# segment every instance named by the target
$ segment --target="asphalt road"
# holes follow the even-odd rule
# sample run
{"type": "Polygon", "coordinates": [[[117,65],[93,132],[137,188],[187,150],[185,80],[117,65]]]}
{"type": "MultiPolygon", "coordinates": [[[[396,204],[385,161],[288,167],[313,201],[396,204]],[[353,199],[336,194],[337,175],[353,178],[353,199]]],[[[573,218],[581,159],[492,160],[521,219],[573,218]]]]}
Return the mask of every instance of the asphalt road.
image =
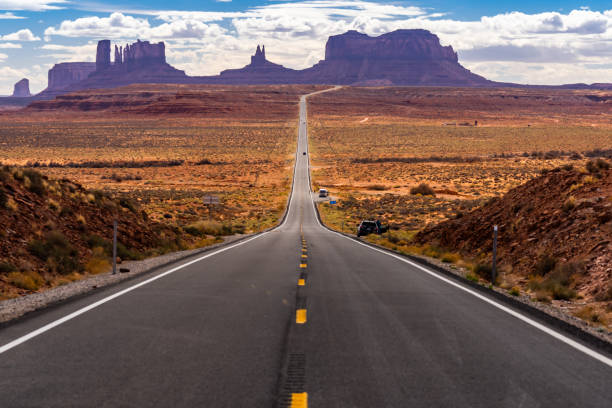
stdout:
{"type": "Polygon", "coordinates": [[[316,219],[309,186],[306,104],[304,97],[300,103],[300,123],[293,191],[285,223],[274,230],[149,275],[37,313],[0,330],[0,407],[250,407],[307,406],[318,407],[612,407],[612,367],[610,358],[537,322],[407,262],[324,229],[316,219]]]}

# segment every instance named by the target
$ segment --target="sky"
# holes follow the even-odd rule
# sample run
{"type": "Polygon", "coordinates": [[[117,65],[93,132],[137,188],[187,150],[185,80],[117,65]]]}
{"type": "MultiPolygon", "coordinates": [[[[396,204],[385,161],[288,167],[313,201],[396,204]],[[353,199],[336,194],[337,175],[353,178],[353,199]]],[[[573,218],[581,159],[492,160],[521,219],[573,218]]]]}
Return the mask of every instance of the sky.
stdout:
{"type": "Polygon", "coordinates": [[[398,29],[423,28],[439,36],[443,45],[452,45],[465,67],[492,80],[532,84],[547,84],[612,82],[612,5],[611,1],[525,0],[468,1],[444,0],[421,1],[345,0],[220,0],[216,1],[106,0],[0,0],[0,96],[12,93],[14,83],[24,77],[29,79],[32,92],[39,92],[47,86],[47,72],[55,63],[74,61],[94,61],[97,41],[108,38],[120,45],[137,40],[165,41],[168,63],[193,75],[214,75],[225,69],[245,66],[258,44],[265,44],[267,59],[294,69],[309,67],[324,57],[325,42],[328,37],[352,29],[374,36],[398,29]]]}

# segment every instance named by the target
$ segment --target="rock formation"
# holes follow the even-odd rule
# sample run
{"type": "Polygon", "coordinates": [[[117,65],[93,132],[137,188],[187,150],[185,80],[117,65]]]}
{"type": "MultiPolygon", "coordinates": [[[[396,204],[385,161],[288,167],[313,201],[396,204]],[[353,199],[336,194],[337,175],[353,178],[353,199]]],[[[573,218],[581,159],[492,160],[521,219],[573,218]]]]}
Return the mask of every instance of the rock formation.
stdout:
{"type": "MultiPolygon", "coordinates": [[[[312,67],[302,70],[293,70],[267,60],[265,46],[258,46],[248,65],[238,69],[228,69],[215,76],[190,77],[166,63],[164,42],[154,43],[138,40],[132,44],[114,48],[114,63],[111,63],[111,44],[109,40],[101,40],[98,44],[95,63],[78,62],[56,64],[49,72],[49,84],[47,90],[31,98],[48,99],[60,94],[86,89],[112,88],[137,83],[262,84],[338,84],[372,86],[408,85],[417,86],[476,86],[491,87],[495,86],[516,87],[523,85],[493,82],[471,72],[459,64],[457,55],[451,46],[442,46],[437,36],[424,29],[398,30],[375,37],[353,31],[329,37],[325,50],[325,58],[312,67]]],[[[575,89],[612,89],[612,84],[571,84],[563,87],[575,89]]]]}
{"type": "Polygon", "coordinates": [[[266,59],[265,50],[265,46],[258,45],[254,55],[251,58],[251,63],[240,69],[230,69],[221,72],[219,76],[213,77],[204,77],[194,78],[196,81],[205,83],[210,82],[238,84],[267,84],[290,83],[296,83],[300,82],[299,71],[286,68],[281,65],[270,62],[266,59]]]}
{"type": "Polygon", "coordinates": [[[96,70],[96,64],[92,62],[71,62],[69,63],[61,63],[54,65],[48,74],[48,88],[44,91],[61,91],[66,89],[75,84],[84,80],[96,70]]]}
{"type": "Polygon", "coordinates": [[[117,47],[119,46],[115,45],[115,58],[114,63],[117,64],[121,64],[123,60],[123,54],[122,47],[117,47]]]}
{"type": "Polygon", "coordinates": [[[265,64],[266,60],[265,51],[265,44],[261,49],[259,45],[258,45],[255,53],[251,58],[251,64],[249,65],[261,65],[265,64]]]}
{"type": "Polygon", "coordinates": [[[137,40],[137,42],[130,45],[129,44],[125,46],[124,51],[123,63],[131,65],[160,64],[166,64],[165,51],[165,45],[162,41],[156,44],[151,44],[150,42],[137,40]]]}
{"type": "Polygon", "coordinates": [[[491,86],[495,84],[469,71],[459,64],[457,55],[451,46],[442,46],[437,36],[425,30],[397,30],[374,38],[353,30],[343,34],[329,37],[326,46],[325,59],[311,68],[302,71],[304,82],[310,83],[405,85],[464,86],[491,86]]]}
{"type": "Polygon", "coordinates": [[[103,40],[98,42],[98,49],[95,70],[86,78],[78,83],[71,85],[69,90],[74,91],[84,89],[91,89],[110,88],[137,83],[186,83],[191,79],[185,75],[184,71],[178,70],[166,63],[165,54],[165,46],[163,42],[153,44],[147,41],[140,41],[120,47],[115,46],[115,60],[113,64],[110,63],[110,57],[111,49],[109,40],[103,40]]]}
{"type": "Polygon", "coordinates": [[[111,53],[110,40],[100,40],[97,45],[96,64],[96,71],[101,71],[107,68],[111,65],[110,54],[111,53]]]}
{"type": "Polygon", "coordinates": [[[14,91],[12,96],[15,97],[30,97],[31,95],[29,87],[29,81],[27,78],[23,78],[14,85],[14,91]]]}

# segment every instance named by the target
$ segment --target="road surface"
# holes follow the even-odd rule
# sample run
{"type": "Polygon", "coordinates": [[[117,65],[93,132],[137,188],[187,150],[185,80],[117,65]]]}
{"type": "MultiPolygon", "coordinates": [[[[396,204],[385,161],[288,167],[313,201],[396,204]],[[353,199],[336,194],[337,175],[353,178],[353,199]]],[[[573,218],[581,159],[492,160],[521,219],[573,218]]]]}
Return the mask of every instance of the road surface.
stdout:
{"type": "Polygon", "coordinates": [[[0,330],[0,407],[284,407],[612,407],[612,371],[610,358],[529,318],[436,274],[325,229],[317,222],[310,192],[306,118],[306,96],[300,100],[299,134],[292,195],[285,222],[274,230],[172,266],[149,275],[43,311],[0,330]]]}

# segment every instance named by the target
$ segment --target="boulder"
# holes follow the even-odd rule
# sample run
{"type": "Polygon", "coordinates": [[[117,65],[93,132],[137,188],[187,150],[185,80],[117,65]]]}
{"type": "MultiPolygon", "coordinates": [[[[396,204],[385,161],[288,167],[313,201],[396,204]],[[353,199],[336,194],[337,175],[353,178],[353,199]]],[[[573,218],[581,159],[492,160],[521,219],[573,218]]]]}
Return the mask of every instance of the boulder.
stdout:
{"type": "Polygon", "coordinates": [[[30,97],[31,95],[29,87],[29,81],[27,78],[23,78],[15,84],[14,88],[13,97],[30,97]]]}

